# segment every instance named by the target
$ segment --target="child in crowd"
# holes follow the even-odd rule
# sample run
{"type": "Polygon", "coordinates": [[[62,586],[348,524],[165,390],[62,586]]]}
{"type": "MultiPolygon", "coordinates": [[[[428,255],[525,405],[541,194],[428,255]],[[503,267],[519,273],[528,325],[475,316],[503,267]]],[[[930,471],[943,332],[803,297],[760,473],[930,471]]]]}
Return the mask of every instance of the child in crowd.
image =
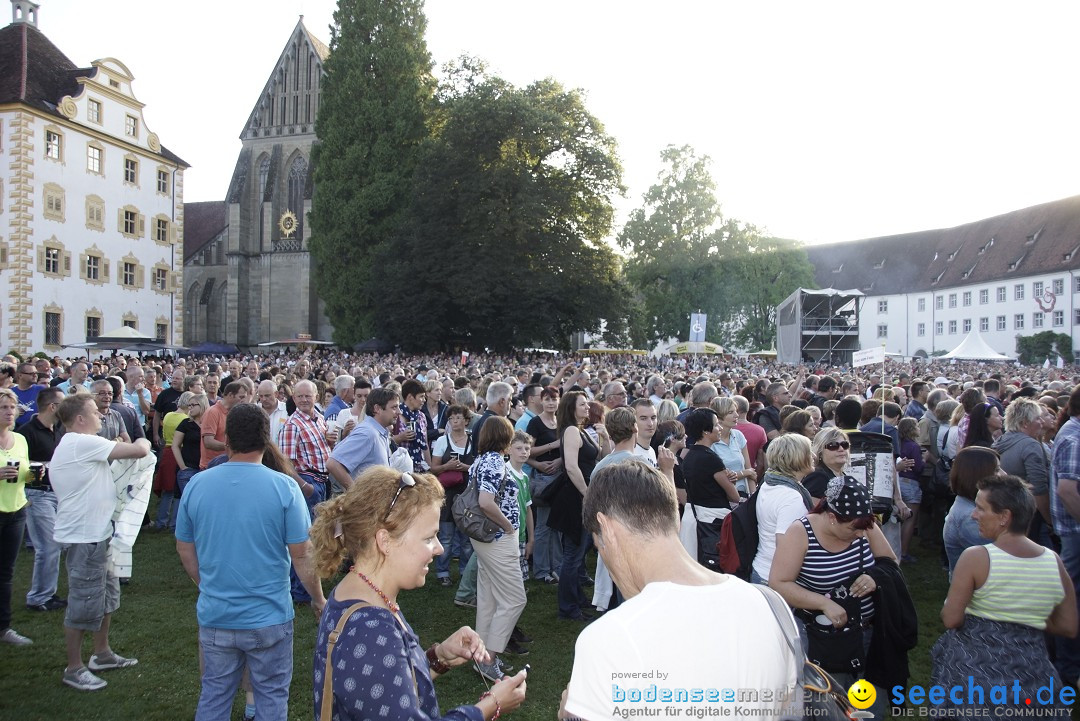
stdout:
{"type": "Polygon", "coordinates": [[[523,580],[529,580],[529,559],[532,554],[532,548],[534,540],[534,522],[530,509],[532,502],[529,489],[529,477],[523,467],[529,458],[533,442],[533,437],[523,431],[515,431],[511,444],[507,466],[507,471],[510,476],[518,485],[518,500],[520,508],[520,516],[527,521],[520,526],[519,535],[520,560],[523,580]]]}

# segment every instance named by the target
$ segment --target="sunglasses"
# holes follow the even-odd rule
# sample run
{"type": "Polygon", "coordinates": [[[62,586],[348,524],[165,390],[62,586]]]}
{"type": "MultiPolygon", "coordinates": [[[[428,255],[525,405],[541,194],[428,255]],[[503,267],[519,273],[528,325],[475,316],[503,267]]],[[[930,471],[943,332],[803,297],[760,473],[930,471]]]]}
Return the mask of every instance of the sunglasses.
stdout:
{"type": "Polygon", "coordinates": [[[403,490],[408,487],[413,487],[416,483],[414,478],[409,473],[402,473],[397,490],[390,504],[387,512],[383,519],[384,523],[388,519],[397,500],[403,490]]]}
{"type": "Polygon", "coordinates": [[[825,444],[823,447],[826,450],[832,451],[836,451],[841,449],[846,450],[850,449],[851,445],[848,441],[836,441],[825,444]]]}

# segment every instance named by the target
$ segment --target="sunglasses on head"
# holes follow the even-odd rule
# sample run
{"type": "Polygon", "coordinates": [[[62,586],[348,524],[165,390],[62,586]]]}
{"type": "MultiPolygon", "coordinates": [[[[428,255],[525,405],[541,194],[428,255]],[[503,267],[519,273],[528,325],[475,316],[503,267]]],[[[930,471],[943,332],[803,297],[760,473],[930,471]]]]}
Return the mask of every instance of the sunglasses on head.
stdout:
{"type": "Polygon", "coordinates": [[[846,450],[850,449],[851,445],[849,441],[835,441],[824,444],[823,448],[830,451],[836,451],[841,449],[846,450]]]}
{"type": "Polygon", "coordinates": [[[406,473],[402,473],[397,490],[390,504],[387,512],[384,518],[384,522],[388,519],[396,502],[402,491],[406,488],[415,486],[416,482],[410,474],[406,473]]]}

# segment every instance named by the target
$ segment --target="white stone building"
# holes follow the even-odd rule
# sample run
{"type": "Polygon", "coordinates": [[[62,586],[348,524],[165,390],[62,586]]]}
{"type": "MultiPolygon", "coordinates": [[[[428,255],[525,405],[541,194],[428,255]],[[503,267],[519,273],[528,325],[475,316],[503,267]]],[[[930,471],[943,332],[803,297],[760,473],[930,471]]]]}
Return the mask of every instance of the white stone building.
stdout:
{"type": "Polygon", "coordinates": [[[159,138],[145,123],[142,104],[133,95],[131,70],[114,57],[94,61],[90,67],[78,68],[38,28],[38,5],[28,0],[11,0],[14,22],[0,30],[0,276],[6,297],[0,309],[0,346],[5,351],[62,353],[64,346],[79,343],[123,324],[173,344],[182,340],[182,271],[183,173],[188,164],[162,146],[159,138]]]}
{"type": "Polygon", "coordinates": [[[866,295],[859,316],[859,343],[863,349],[884,343],[887,352],[922,357],[953,350],[971,329],[979,330],[988,344],[998,352],[1016,358],[1016,338],[1048,330],[1073,336],[1073,358],[1080,356],[1080,195],[947,229],[807,247],[819,288],[858,289],[866,295]]]}

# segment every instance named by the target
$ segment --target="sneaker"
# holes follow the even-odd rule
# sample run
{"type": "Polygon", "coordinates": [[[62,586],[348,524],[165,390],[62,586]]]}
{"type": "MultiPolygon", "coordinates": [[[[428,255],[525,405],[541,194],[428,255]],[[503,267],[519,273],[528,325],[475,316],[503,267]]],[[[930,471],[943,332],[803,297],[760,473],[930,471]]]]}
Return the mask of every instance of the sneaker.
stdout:
{"type": "Polygon", "coordinates": [[[443,587],[450,587],[452,584],[450,577],[440,577],[438,580],[439,585],[443,587]]]}
{"type": "Polygon", "coordinates": [[[45,612],[57,610],[65,608],[67,606],[67,602],[61,599],[55,597],[51,597],[44,602],[36,605],[27,604],[27,610],[39,612],[45,612]]]}
{"type": "Polygon", "coordinates": [[[63,675],[63,683],[79,690],[86,691],[98,690],[106,686],[108,682],[93,674],[87,667],[83,666],[74,671],[65,671],[63,675]]]}
{"type": "Polygon", "coordinates": [[[476,609],[476,599],[461,599],[455,598],[454,603],[455,605],[460,607],[467,608],[476,609]]]}
{"type": "Polygon", "coordinates": [[[519,643],[529,643],[533,641],[533,638],[529,636],[522,630],[520,626],[515,625],[510,638],[519,643]]]}
{"type": "Polygon", "coordinates": [[[488,664],[476,662],[475,667],[482,677],[491,683],[495,683],[501,680],[505,675],[496,656],[496,658],[492,663],[488,664]]]}
{"type": "Polygon", "coordinates": [[[517,656],[525,656],[529,654],[529,649],[511,638],[506,645],[505,652],[517,656]]]}
{"type": "Polygon", "coordinates": [[[33,641],[27,637],[23,636],[11,628],[7,628],[0,636],[0,642],[10,644],[16,646],[25,646],[32,645],[33,641]]]}
{"type": "Polygon", "coordinates": [[[907,555],[903,555],[901,559],[903,563],[915,563],[917,560],[917,558],[909,554],[905,554],[907,555]]]}
{"type": "Polygon", "coordinates": [[[556,574],[553,573],[546,576],[541,579],[543,583],[550,585],[555,585],[559,583],[559,580],[556,574]]]}
{"type": "Polygon", "coordinates": [[[138,660],[133,658],[126,658],[119,655],[114,652],[110,652],[109,654],[91,655],[88,665],[90,671],[98,672],[108,670],[131,667],[137,665],[138,660]]]}

